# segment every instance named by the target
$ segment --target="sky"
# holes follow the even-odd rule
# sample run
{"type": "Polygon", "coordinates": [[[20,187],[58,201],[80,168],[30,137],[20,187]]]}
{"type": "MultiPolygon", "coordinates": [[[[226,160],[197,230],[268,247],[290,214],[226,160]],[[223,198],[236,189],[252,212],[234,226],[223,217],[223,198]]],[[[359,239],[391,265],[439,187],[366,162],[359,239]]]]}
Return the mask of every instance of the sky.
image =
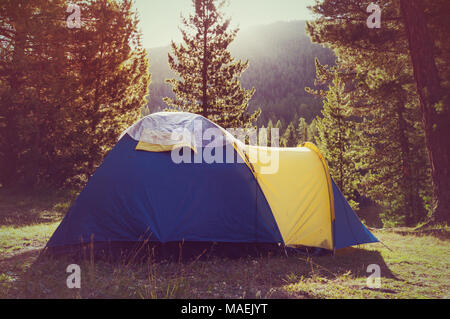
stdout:
{"type": "MultiPolygon", "coordinates": [[[[158,47],[168,45],[172,40],[179,41],[180,37],[179,27],[180,25],[180,13],[186,16],[190,13],[193,13],[192,0],[135,0],[140,19],[140,27],[143,32],[143,40],[145,48],[158,47]]],[[[231,17],[233,26],[238,26],[242,29],[254,25],[269,24],[278,21],[303,20],[312,19],[312,15],[306,6],[314,4],[314,0],[229,0],[229,4],[225,9],[226,16],[231,17]]]]}

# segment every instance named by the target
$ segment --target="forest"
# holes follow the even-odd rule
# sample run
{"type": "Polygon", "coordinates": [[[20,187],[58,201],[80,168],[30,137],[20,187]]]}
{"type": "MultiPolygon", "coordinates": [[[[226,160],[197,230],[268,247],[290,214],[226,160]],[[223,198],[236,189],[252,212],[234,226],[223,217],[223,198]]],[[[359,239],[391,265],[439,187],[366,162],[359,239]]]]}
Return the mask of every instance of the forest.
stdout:
{"type": "Polygon", "coordinates": [[[279,128],[281,147],[295,147],[307,141],[315,143],[326,158],[334,178],[354,209],[372,203],[381,208],[384,219],[399,225],[448,222],[450,201],[449,84],[449,22],[450,2],[443,0],[385,0],[378,2],[382,11],[380,27],[369,27],[368,1],[342,0],[322,0],[311,8],[317,18],[312,21],[279,22],[240,30],[231,26],[215,0],[193,1],[196,14],[180,19],[183,42],[160,48],[143,48],[138,15],[131,0],[82,0],[70,2],[82,8],[81,27],[68,27],[68,21],[75,20],[66,0],[3,0],[0,9],[0,181],[2,189],[82,187],[117,140],[124,129],[143,115],[166,109],[188,111],[203,115],[225,127],[279,128]],[[206,23],[212,28],[204,38],[201,23],[206,23]],[[199,9],[201,4],[206,6],[208,14],[199,9]]]}

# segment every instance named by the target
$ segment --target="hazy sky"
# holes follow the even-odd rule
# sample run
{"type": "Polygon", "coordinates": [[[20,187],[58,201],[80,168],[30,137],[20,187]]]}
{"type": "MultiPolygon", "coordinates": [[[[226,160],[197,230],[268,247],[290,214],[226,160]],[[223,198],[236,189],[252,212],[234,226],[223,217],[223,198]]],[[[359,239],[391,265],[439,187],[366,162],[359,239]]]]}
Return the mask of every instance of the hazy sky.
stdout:
{"type": "MultiPolygon", "coordinates": [[[[192,0],[135,0],[140,19],[140,26],[144,35],[144,47],[148,48],[168,45],[173,38],[176,41],[180,39],[180,33],[178,28],[180,24],[180,13],[186,16],[193,11],[192,0]]],[[[250,26],[271,23],[277,21],[302,20],[311,19],[311,15],[306,6],[314,4],[314,0],[228,0],[229,4],[225,11],[227,16],[231,17],[233,26],[239,25],[242,29],[250,26]]]]}

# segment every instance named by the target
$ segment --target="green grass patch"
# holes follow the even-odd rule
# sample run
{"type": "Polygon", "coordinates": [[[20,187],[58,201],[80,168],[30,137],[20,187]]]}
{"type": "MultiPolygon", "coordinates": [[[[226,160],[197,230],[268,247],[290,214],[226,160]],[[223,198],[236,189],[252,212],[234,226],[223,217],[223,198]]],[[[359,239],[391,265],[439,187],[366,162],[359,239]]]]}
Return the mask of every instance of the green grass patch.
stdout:
{"type": "Polygon", "coordinates": [[[55,222],[53,223],[45,223],[25,226],[21,227],[11,226],[0,226],[0,255],[10,255],[13,253],[31,249],[39,249],[43,247],[60,222],[55,222]]]}
{"type": "Polygon", "coordinates": [[[26,194],[0,188],[0,225],[20,226],[55,222],[60,221],[70,206],[77,193],[76,191],[43,190],[26,192],[26,194]]]}

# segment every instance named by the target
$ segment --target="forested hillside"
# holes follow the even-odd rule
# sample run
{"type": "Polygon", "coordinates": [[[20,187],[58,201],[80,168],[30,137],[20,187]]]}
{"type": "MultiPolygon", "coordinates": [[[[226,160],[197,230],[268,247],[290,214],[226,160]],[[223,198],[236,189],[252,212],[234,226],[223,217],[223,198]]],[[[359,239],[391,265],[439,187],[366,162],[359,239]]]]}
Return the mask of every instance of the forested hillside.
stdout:
{"type": "MultiPolygon", "coordinates": [[[[243,87],[249,89],[253,87],[257,89],[250,103],[250,111],[261,107],[262,113],[258,120],[258,126],[266,125],[270,118],[275,123],[280,119],[283,127],[296,118],[303,117],[309,122],[321,112],[322,104],[320,100],[305,92],[305,87],[312,86],[315,78],[315,69],[314,60],[316,56],[321,63],[330,65],[334,63],[334,55],[330,50],[319,45],[311,42],[305,31],[305,21],[293,21],[291,22],[281,22],[240,30],[236,39],[230,46],[231,54],[237,59],[249,60],[249,68],[243,73],[241,80],[243,87]]],[[[170,46],[157,48],[149,49],[150,63],[150,71],[152,75],[152,82],[150,86],[149,111],[153,112],[168,107],[161,98],[173,95],[170,85],[166,84],[164,80],[174,76],[168,65],[167,58],[170,46]]]]}

